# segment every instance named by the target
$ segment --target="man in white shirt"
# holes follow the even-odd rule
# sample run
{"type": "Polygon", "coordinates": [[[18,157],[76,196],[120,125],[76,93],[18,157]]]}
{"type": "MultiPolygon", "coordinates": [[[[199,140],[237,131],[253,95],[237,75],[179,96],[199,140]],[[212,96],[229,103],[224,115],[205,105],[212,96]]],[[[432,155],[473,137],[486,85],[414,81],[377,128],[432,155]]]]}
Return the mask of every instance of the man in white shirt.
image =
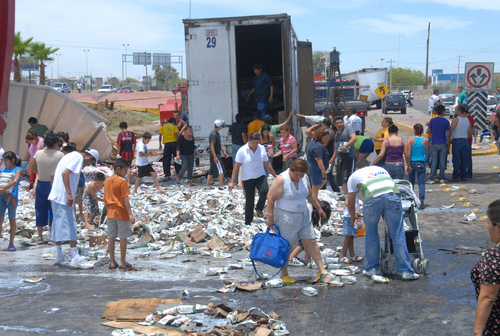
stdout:
{"type": "Polygon", "coordinates": [[[316,111],[316,115],[312,116],[295,113],[296,116],[300,118],[305,119],[305,121],[311,125],[318,124],[322,124],[325,117],[324,111],[323,109],[319,109],[317,110],[316,111]]]}
{"type": "Polygon", "coordinates": [[[431,115],[432,111],[436,105],[440,105],[441,103],[441,99],[439,96],[439,89],[438,91],[437,89],[433,91],[433,95],[429,98],[428,109],[429,115],[431,115]]]}
{"type": "Polygon", "coordinates": [[[55,243],[56,247],[56,264],[61,263],[64,259],[64,255],[62,251],[62,242],[69,241],[71,249],[72,257],[70,268],[92,268],[94,264],[88,263],[81,259],[76,246],[77,236],[77,225],[73,208],[74,199],[82,167],[91,165],[99,159],[99,154],[97,150],[93,149],[89,149],[83,152],[71,152],[62,157],[58,164],[54,173],[54,178],[52,188],[48,198],[51,202],[53,214],[52,239],[55,243]]]}
{"type": "Polygon", "coordinates": [[[380,218],[383,214],[386,224],[387,230],[391,236],[395,259],[398,270],[402,273],[403,280],[417,280],[420,276],[415,273],[411,264],[410,258],[406,242],[403,220],[402,204],[399,192],[393,180],[385,169],[377,166],[370,166],[366,160],[362,160],[355,164],[356,170],[349,178],[347,182],[348,195],[346,203],[351,217],[351,222],[354,226],[356,220],[355,211],[356,195],[359,189],[363,194],[363,216],[366,230],[365,249],[365,253],[367,260],[366,268],[363,274],[370,277],[377,275],[382,275],[379,269],[380,265],[380,241],[378,231],[378,226],[380,218]]]}
{"type": "Polygon", "coordinates": [[[355,108],[348,107],[347,109],[346,107],[346,116],[344,116],[344,122],[345,126],[349,126],[355,131],[356,135],[361,135],[362,133],[362,120],[361,118],[357,116],[355,108]]]}

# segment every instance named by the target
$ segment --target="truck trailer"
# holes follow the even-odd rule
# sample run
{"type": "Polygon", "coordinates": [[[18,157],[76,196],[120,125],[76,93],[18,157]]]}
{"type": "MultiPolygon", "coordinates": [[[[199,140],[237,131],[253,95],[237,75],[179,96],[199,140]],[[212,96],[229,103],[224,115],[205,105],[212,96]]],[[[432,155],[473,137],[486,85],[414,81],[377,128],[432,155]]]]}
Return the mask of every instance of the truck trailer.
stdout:
{"type": "MultiPolygon", "coordinates": [[[[227,153],[231,153],[231,138],[227,136],[228,129],[238,113],[242,113],[246,120],[253,120],[253,114],[256,109],[256,102],[246,100],[247,94],[252,90],[254,74],[253,67],[254,63],[261,63],[264,71],[271,76],[274,87],[274,103],[270,106],[276,117],[276,122],[283,122],[291,111],[295,110],[299,113],[309,115],[314,114],[314,88],[312,62],[312,43],[299,41],[291,23],[291,17],[286,14],[268,15],[218,18],[188,19],[183,20],[185,32],[187,83],[187,103],[189,110],[189,118],[197,144],[205,148],[209,146],[208,139],[210,133],[214,128],[214,119],[221,119],[225,120],[225,126],[220,132],[222,143],[227,153]]],[[[300,144],[302,137],[299,121],[294,116],[292,123],[292,133],[300,144]]]]}

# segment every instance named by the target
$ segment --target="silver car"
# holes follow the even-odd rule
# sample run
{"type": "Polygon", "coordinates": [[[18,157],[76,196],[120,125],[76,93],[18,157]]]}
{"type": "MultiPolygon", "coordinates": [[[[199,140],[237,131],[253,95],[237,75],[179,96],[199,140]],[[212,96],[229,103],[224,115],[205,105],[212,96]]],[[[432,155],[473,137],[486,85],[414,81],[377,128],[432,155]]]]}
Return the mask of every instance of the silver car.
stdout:
{"type": "Polygon", "coordinates": [[[453,94],[440,94],[439,96],[442,102],[442,105],[445,106],[445,114],[448,115],[454,115],[455,110],[454,110],[457,103],[457,97],[453,94]]]}
{"type": "Polygon", "coordinates": [[[68,84],[67,83],[59,82],[55,82],[50,85],[51,88],[57,91],[64,93],[70,93],[70,88],[68,84]]]}
{"type": "Polygon", "coordinates": [[[492,95],[488,95],[487,102],[487,115],[490,116],[495,111],[497,104],[495,96],[492,95]]]}

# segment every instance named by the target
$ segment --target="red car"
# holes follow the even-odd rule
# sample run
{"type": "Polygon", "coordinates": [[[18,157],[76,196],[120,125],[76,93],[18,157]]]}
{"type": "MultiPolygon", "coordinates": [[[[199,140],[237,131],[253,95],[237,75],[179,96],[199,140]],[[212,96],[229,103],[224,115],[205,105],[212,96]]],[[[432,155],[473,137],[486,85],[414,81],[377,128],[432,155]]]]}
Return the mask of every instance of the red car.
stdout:
{"type": "Polygon", "coordinates": [[[127,93],[134,92],[133,88],[129,86],[123,86],[125,87],[121,87],[118,92],[121,93],[127,93]]]}

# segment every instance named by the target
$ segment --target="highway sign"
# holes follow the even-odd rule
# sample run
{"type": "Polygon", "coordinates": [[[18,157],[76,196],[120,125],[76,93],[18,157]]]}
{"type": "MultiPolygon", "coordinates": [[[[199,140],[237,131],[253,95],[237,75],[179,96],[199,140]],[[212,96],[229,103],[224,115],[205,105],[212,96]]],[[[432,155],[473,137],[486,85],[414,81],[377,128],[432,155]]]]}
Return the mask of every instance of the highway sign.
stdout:
{"type": "Polygon", "coordinates": [[[375,93],[382,99],[384,99],[387,94],[389,93],[389,88],[388,90],[387,86],[382,83],[376,88],[375,93]]]}
{"type": "Polygon", "coordinates": [[[494,62],[466,62],[465,69],[465,90],[475,90],[480,89],[487,90],[491,90],[493,85],[493,78],[494,62]]]}

